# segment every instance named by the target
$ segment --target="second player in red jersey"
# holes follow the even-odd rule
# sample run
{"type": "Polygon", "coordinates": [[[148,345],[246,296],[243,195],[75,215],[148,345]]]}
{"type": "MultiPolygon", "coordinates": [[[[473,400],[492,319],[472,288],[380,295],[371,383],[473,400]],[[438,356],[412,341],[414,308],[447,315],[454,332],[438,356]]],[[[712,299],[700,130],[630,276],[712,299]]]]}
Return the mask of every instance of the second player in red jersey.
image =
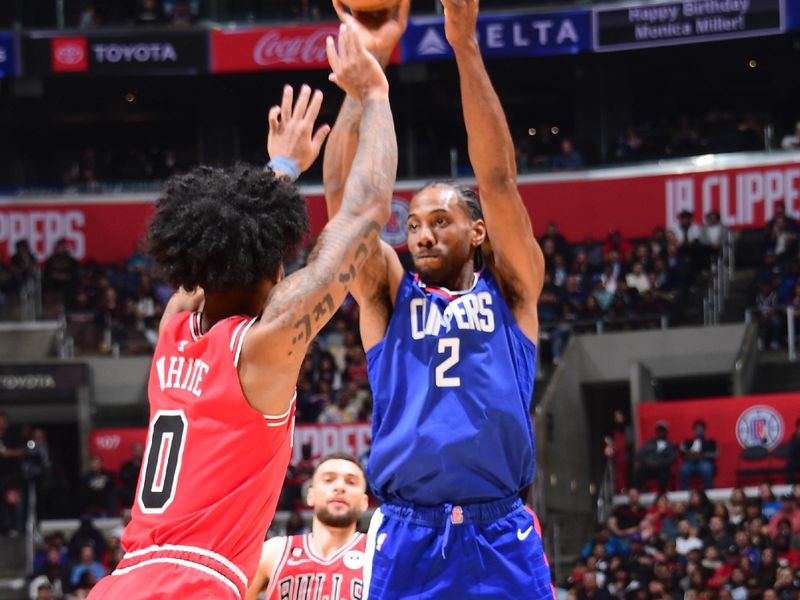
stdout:
{"type": "Polygon", "coordinates": [[[243,597],[257,566],[263,538],[273,517],[290,454],[294,414],[294,388],[308,345],[346,297],[351,282],[377,242],[381,227],[388,219],[398,156],[385,75],[354,33],[341,29],[338,52],[330,39],[327,47],[336,82],[350,94],[359,93],[366,106],[355,164],[347,180],[346,212],[327,223],[306,267],[284,278],[284,266],[309,229],[305,201],[295,186],[280,175],[307,169],[317,157],[328,128],[311,133],[323,98],[304,85],[295,104],[291,88],[285,88],[282,106],[270,110],[269,148],[272,170],[239,166],[228,169],[201,168],[170,180],[158,202],[149,235],[152,254],[171,283],[182,289],[171,298],[162,320],[148,385],[151,410],[148,440],[129,526],[121,539],[126,553],[113,573],[99,582],[90,595],[91,600],[228,599],[243,597]]]}
{"type": "Polygon", "coordinates": [[[265,589],[265,600],[359,600],[363,597],[366,536],[356,531],[357,520],[367,507],[366,480],[362,467],[353,456],[334,454],[323,459],[315,469],[307,499],[314,512],[311,534],[273,538],[264,543],[258,570],[247,593],[247,600],[257,600],[265,589]]]}

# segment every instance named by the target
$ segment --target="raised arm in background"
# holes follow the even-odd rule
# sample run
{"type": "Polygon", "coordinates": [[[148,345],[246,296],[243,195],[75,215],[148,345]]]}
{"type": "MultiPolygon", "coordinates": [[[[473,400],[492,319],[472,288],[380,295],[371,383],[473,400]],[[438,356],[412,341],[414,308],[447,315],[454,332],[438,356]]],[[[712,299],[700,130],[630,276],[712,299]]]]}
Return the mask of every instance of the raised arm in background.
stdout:
{"type": "Polygon", "coordinates": [[[479,187],[482,208],[492,251],[489,266],[500,282],[505,297],[522,331],[535,342],[538,335],[538,320],[536,306],[543,282],[544,268],[543,254],[533,235],[530,218],[518,191],[514,146],[503,109],[483,63],[476,34],[479,0],[442,0],[444,7],[446,37],[454,50],[460,79],[461,96],[468,139],[469,156],[479,187]]]}
{"type": "MultiPolygon", "coordinates": [[[[251,405],[264,413],[280,414],[286,410],[289,397],[267,396],[265,389],[294,389],[299,368],[310,342],[333,315],[346,296],[369,255],[378,245],[380,228],[388,221],[397,167],[397,143],[388,95],[388,82],[378,62],[366,49],[354,26],[342,24],[337,50],[332,38],[327,39],[327,50],[333,73],[330,79],[363,105],[358,144],[350,173],[345,184],[341,208],[323,230],[306,266],[277,284],[270,293],[259,322],[245,338],[239,370],[243,390],[251,405]]],[[[281,108],[281,120],[292,118],[283,111],[287,107],[281,108]]]]}
{"type": "MultiPolygon", "coordinates": [[[[364,348],[369,349],[383,337],[391,313],[393,300],[403,274],[403,269],[395,250],[381,241],[377,252],[371,253],[356,279],[351,291],[360,308],[360,328],[364,348]]],[[[341,207],[345,184],[350,173],[359,139],[359,134],[363,108],[362,102],[348,93],[345,98],[327,144],[323,164],[323,181],[329,218],[335,217],[341,207]]],[[[333,0],[334,7],[342,20],[355,28],[368,50],[386,67],[393,51],[406,29],[410,7],[410,0],[402,0],[394,10],[381,13],[355,13],[355,19],[348,14],[339,0],[333,0]]]]}

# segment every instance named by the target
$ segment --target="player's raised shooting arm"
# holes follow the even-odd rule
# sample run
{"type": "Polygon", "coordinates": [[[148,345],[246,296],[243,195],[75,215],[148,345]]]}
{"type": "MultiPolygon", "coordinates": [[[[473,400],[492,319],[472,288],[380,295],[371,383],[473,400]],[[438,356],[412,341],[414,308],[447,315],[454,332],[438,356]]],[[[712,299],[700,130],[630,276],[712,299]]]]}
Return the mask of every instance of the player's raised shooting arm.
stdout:
{"type": "Polygon", "coordinates": [[[249,585],[246,594],[245,600],[258,600],[260,593],[265,591],[284,552],[289,541],[288,537],[274,537],[263,543],[262,551],[256,573],[249,585]]]}
{"type": "Polygon", "coordinates": [[[159,333],[172,317],[176,314],[180,312],[194,311],[201,310],[204,302],[204,292],[200,287],[190,292],[180,287],[171,297],[166,306],[159,324],[159,333]]]}
{"type": "Polygon", "coordinates": [[[538,331],[535,314],[535,305],[542,287],[544,268],[543,254],[533,235],[529,216],[518,191],[515,155],[511,134],[500,102],[483,63],[476,35],[478,0],[444,0],[446,36],[454,49],[460,78],[461,96],[468,139],[469,156],[480,188],[481,202],[493,253],[493,271],[497,273],[506,293],[533,307],[532,311],[515,309],[515,315],[524,331],[532,338],[538,331]]]}
{"type": "Polygon", "coordinates": [[[361,101],[363,110],[359,131],[359,141],[352,168],[345,185],[341,209],[324,228],[306,266],[275,286],[269,296],[259,324],[249,336],[244,350],[252,356],[257,353],[261,360],[274,365],[296,366],[300,363],[311,340],[333,315],[351,288],[356,276],[379,241],[379,232],[390,216],[392,194],[397,170],[397,146],[392,114],[388,97],[388,83],[377,61],[367,53],[358,36],[343,27],[340,35],[338,53],[329,39],[328,48],[335,82],[361,101]]]}

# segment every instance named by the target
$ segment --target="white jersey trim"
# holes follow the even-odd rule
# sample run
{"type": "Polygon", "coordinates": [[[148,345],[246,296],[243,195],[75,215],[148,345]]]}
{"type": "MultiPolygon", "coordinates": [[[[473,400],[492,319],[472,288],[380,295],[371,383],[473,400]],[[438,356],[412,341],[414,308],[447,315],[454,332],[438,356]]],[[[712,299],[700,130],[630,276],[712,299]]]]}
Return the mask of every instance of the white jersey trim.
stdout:
{"type": "Polygon", "coordinates": [[[199,324],[200,322],[200,312],[194,312],[190,314],[189,322],[190,334],[194,341],[198,341],[201,335],[199,324]]]}
{"type": "MultiPolygon", "coordinates": [[[[454,291],[444,287],[430,286],[431,287],[442,291],[451,296],[459,296],[467,294],[473,291],[477,285],[479,278],[479,273],[474,273],[472,285],[467,289],[454,291]]],[[[425,283],[420,280],[419,284],[423,287],[428,287],[425,283]]]]}
{"type": "Polygon", "coordinates": [[[230,351],[233,352],[236,344],[237,337],[244,326],[245,326],[248,321],[244,320],[235,328],[231,338],[230,347],[230,351]]]}
{"type": "Polygon", "coordinates": [[[277,585],[277,576],[283,568],[289,556],[291,545],[290,536],[285,536],[282,538],[284,541],[284,546],[281,553],[280,558],[273,567],[268,583],[267,587],[264,593],[264,598],[269,599],[275,586],[277,585]]]}
{"type": "Polygon", "coordinates": [[[372,571],[372,566],[376,549],[376,542],[379,531],[382,525],[384,516],[379,506],[374,512],[368,528],[365,555],[365,561],[363,569],[363,591],[362,600],[368,600],[372,571]]]}
{"type": "Polygon", "coordinates": [[[295,391],[289,405],[288,409],[284,413],[277,415],[273,415],[263,414],[264,419],[268,421],[267,425],[271,427],[279,426],[285,424],[289,419],[294,405],[296,401],[297,396],[297,392],[295,391]]]}
{"type": "Polygon", "coordinates": [[[127,553],[124,556],[125,559],[135,558],[143,555],[160,551],[175,551],[191,553],[214,559],[236,574],[245,587],[248,585],[247,578],[241,569],[231,561],[225,557],[212,551],[198,547],[181,545],[164,544],[166,545],[153,545],[147,548],[127,553]]]}
{"type": "Polygon", "coordinates": [[[207,566],[187,560],[167,557],[150,559],[134,565],[115,570],[111,575],[118,576],[124,575],[134,570],[155,564],[161,564],[165,563],[178,565],[196,569],[214,577],[226,584],[229,588],[233,590],[237,598],[241,598],[241,590],[237,587],[235,583],[220,573],[207,566]]]}
{"type": "Polygon", "coordinates": [[[311,540],[312,534],[303,534],[303,547],[309,557],[312,561],[324,566],[328,566],[341,559],[346,552],[350,550],[362,539],[364,534],[359,532],[355,532],[352,539],[336,550],[328,560],[324,559],[315,553],[311,544],[311,540]]]}
{"type": "Polygon", "coordinates": [[[239,337],[237,346],[234,358],[234,366],[238,368],[238,364],[239,360],[242,350],[244,340],[246,335],[250,329],[255,323],[259,319],[256,317],[247,322],[239,337]]]}

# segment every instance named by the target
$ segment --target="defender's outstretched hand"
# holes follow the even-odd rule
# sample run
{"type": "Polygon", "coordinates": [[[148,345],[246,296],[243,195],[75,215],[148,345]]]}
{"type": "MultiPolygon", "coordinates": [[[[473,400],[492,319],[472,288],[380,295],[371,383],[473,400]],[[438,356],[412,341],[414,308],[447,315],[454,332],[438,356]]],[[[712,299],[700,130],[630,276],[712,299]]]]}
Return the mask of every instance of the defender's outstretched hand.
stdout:
{"type": "MultiPolygon", "coordinates": [[[[400,0],[397,6],[391,9],[370,12],[358,11],[353,11],[356,28],[367,50],[376,57],[382,66],[386,67],[395,48],[399,42],[407,27],[411,0],[400,0]]],[[[346,22],[350,15],[340,0],[333,0],[333,6],[342,22],[346,22]]]]}
{"type": "Polygon", "coordinates": [[[323,144],[331,129],[329,125],[322,125],[314,133],[313,128],[320,111],[323,99],[322,91],[315,90],[312,96],[311,88],[307,85],[302,86],[297,100],[293,107],[294,89],[288,85],[284,88],[281,106],[273,106],[269,112],[269,131],[267,148],[269,157],[274,158],[281,156],[294,160],[302,171],[306,171],[314,162],[319,155],[323,144]]]}
{"type": "Polygon", "coordinates": [[[441,0],[444,9],[445,21],[445,31],[446,37],[451,46],[455,49],[472,44],[477,44],[476,29],[479,10],[479,0],[441,0]]]}
{"type": "Polygon", "coordinates": [[[389,85],[385,75],[378,61],[366,48],[358,32],[358,25],[353,17],[349,15],[344,15],[345,21],[340,27],[340,32],[338,42],[338,49],[332,37],[327,38],[327,53],[332,72],[328,78],[337,85],[349,95],[358,100],[363,100],[370,96],[388,97],[389,85]]]}

